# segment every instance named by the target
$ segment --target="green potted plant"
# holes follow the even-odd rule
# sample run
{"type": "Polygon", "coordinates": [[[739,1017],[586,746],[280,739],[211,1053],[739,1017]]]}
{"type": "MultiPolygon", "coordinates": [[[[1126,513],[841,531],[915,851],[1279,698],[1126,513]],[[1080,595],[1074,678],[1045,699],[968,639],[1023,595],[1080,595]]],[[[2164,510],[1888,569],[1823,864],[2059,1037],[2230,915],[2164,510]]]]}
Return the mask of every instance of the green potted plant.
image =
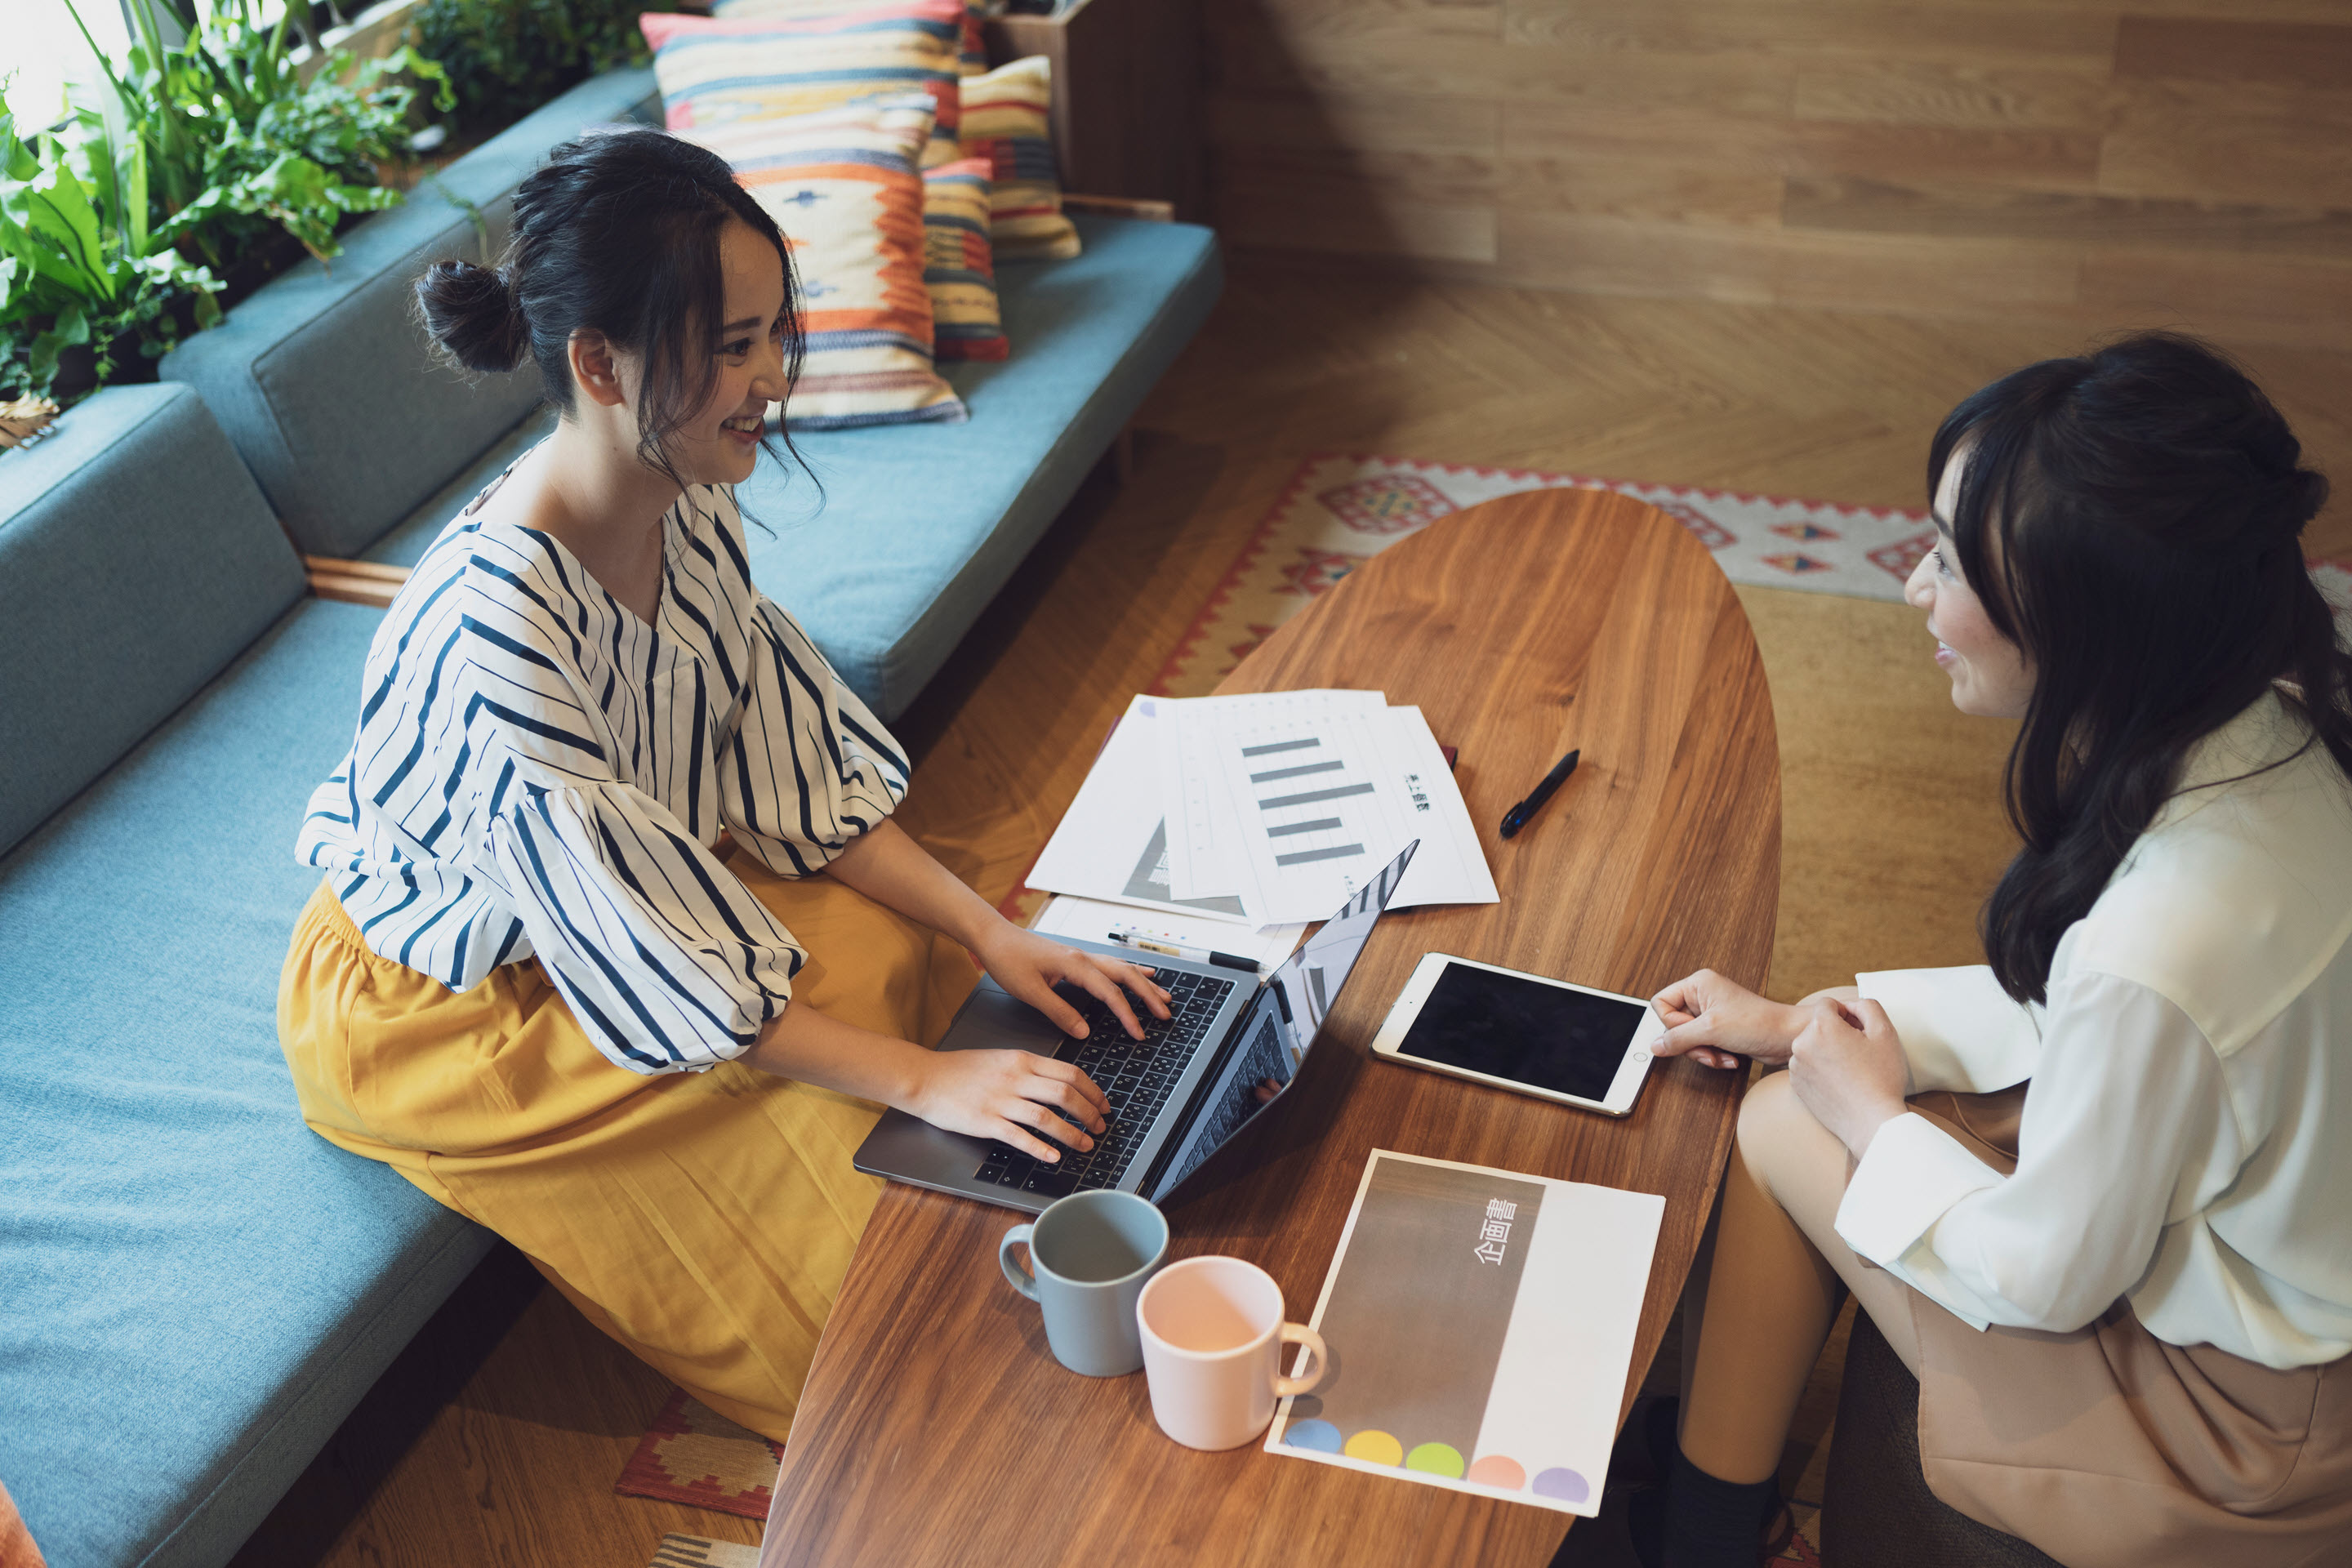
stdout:
{"type": "Polygon", "coordinates": [[[470,133],[491,132],[520,118],[589,77],[623,65],[643,65],[650,58],[636,22],[646,0],[426,0],[412,23],[418,50],[444,68],[458,102],[461,121],[470,133]]]}
{"type": "Polygon", "coordinates": [[[419,89],[431,85],[438,110],[455,107],[445,72],[410,48],[364,63],[335,51],[307,74],[296,64],[289,13],[269,27],[257,21],[252,0],[218,0],[200,16],[189,0],[171,0],[188,30],[184,42],[166,45],[148,3],[129,6],[138,35],[119,73],[89,39],[101,75],[62,128],[23,139],[10,121],[0,180],[0,394],[71,396],[112,379],[152,379],[152,363],[184,332],[211,324],[222,308],[305,252],[325,260],[338,252],[337,229],[357,216],[397,204],[402,193],[382,182],[384,167],[406,159],[419,89]]]}

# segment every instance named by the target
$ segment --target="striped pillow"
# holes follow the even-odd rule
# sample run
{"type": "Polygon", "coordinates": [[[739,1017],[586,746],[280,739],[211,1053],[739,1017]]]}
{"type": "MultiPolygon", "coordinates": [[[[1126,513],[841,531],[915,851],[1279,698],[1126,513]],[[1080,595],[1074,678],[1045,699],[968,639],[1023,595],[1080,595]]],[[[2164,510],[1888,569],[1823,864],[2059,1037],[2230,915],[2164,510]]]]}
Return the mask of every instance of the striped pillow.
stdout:
{"type": "Polygon", "coordinates": [[[996,258],[1066,258],[1079,254],[1080,237],[1062,210],[1061,195],[1049,131],[1051,61],[1036,55],[961,81],[961,149],[964,155],[990,161],[993,180],[992,237],[996,258]]]}
{"type": "Polygon", "coordinates": [[[730,121],[680,132],[726,157],[740,182],[778,222],[790,246],[802,292],[805,357],[783,417],[796,430],[964,418],[967,409],[934,370],[931,303],[924,284],[924,184],[914,161],[931,129],[931,101],[926,94],[903,94],[803,114],[730,121]]]}
{"type": "Polygon", "coordinates": [[[770,16],[709,17],[653,13],[640,16],[640,27],[651,47],[669,129],[684,132],[742,120],[803,113],[880,96],[921,89],[934,99],[936,147],[925,150],[921,163],[945,162],[958,156],[961,39],[966,10],[964,0],[877,0],[849,9],[770,16]]]}
{"type": "MultiPolygon", "coordinates": [[[[716,0],[710,8],[712,16],[730,20],[774,16],[802,16],[866,9],[868,0],[716,0]]],[[[968,0],[961,31],[960,67],[962,76],[984,75],[988,68],[982,29],[983,16],[979,0],[968,0]]]]}
{"type": "Polygon", "coordinates": [[[925,170],[926,284],[931,299],[937,358],[940,360],[1003,360],[1009,353],[993,274],[991,239],[992,184],[988,162],[974,157],[925,170]]]}

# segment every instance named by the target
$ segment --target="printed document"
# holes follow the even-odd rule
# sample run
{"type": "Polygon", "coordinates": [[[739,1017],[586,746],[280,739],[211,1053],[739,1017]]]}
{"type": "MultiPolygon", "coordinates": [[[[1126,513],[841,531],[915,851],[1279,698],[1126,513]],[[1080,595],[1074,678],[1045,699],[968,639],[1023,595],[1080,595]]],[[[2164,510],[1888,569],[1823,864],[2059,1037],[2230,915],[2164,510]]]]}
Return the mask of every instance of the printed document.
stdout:
{"type": "Polygon", "coordinates": [[[1282,1402],[1264,1442],[1267,1452],[1588,1516],[1598,1511],[1664,1203],[1660,1196],[1373,1150],[1310,1324],[1328,1343],[1333,1364],[1314,1392],[1282,1402]]]}

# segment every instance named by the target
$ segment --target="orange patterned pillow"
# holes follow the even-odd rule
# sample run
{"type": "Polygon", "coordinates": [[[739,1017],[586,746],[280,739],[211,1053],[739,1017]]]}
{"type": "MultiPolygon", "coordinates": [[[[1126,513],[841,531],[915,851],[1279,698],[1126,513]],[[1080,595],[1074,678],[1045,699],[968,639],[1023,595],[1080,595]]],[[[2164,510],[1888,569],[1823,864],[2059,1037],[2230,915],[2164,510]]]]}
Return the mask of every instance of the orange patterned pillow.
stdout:
{"type": "MultiPolygon", "coordinates": [[[[870,0],[716,0],[709,9],[714,16],[730,20],[774,16],[804,16],[867,9],[870,0]]],[[[982,30],[983,15],[979,0],[968,0],[961,31],[960,67],[962,76],[982,75],[988,70],[982,30]]]]}
{"type": "Polygon", "coordinates": [[[737,120],[679,132],[724,156],[742,184],[777,221],[790,246],[802,292],[806,357],[783,416],[795,429],[966,418],[966,408],[934,369],[932,308],[925,282],[924,184],[914,161],[930,132],[930,100],[922,94],[901,94],[803,114],[737,120]]]}
{"type": "Polygon", "coordinates": [[[948,162],[960,154],[956,143],[961,110],[961,57],[967,10],[964,0],[872,0],[855,8],[762,16],[700,16],[652,13],[639,16],[640,27],[655,54],[654,63],[669,129],[684,132],[734,121],[809,112],[887,94],[923,90],[934,100],[936,146],[924,150],[920,163],[948,162]]]}

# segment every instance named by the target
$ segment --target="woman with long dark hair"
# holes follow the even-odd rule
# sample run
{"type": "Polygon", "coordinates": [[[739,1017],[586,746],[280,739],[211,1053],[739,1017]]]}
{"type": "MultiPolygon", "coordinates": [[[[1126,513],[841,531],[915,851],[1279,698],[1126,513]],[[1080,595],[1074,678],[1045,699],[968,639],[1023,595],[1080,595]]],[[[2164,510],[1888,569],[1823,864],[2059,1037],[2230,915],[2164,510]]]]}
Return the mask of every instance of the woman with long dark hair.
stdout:
{"type": "Polygon", "coordinates": [[[656,131],[627,129],[560,145],[515,194],[513,240],[499,267],[438,262],[416,285],[427,332],[454,361],[477,373],[538,367],[558,427],[448,525],[395,599],[367,659],[353,750],[313,798],[298,852],[328,874],[298,924],[280,988],[280,1033],[308,1124],[509,1239],[598,1326],[727,1416],[782,1441],[822,1327],[880,1186],[850,1162],[883,1103],[1053,1161],[1105,1127],[1103,1092],[1075,1068],[1021,1051],[930,1052],[981,964],[1074,1035],[1087,1028],[1055,984],[1085,988],[1140,1035],[1123,987],[1160,1017],[1166,999],[1144,968],[1098,959],[1011,926],[889,820],[911,773],[904,752],[788,616],[751,584],[732,486],[749,478],[801,357],[795,288],[783,237],[715,153],[656,131]]]}
{"type": "Polygon", "coordinates": [[[1984,967],[1862,974],[1858,985],[1779,1005],[1702,971],[1656,998],[1672,1028],[1659,1050],[1722,1068],[1780,1067],[1744,1102],[1706,1276],[1693,1279],[1678,1444],[1669,1419],[1649,1434],[1671,1480],[1635,1518],[1637,1546],[1670,1568],[1754,1564],[1789,1420],[1847,1289],[1921,1381],[1920,1438],[1928,1484],[1943,1500],[2074,1567],[2352,1563],[2352,666],[2298,547],[2327,492],[2281,416],[2240,370],[2191,339],[2151,333],[2014,372],[1960,403],[1937,433],[1928,462],[1938,542],[1908,582],[1963,712],[2023,721],[2007,765],[2007,805],[2023,844],[1983,910],[1984,967]]]}

